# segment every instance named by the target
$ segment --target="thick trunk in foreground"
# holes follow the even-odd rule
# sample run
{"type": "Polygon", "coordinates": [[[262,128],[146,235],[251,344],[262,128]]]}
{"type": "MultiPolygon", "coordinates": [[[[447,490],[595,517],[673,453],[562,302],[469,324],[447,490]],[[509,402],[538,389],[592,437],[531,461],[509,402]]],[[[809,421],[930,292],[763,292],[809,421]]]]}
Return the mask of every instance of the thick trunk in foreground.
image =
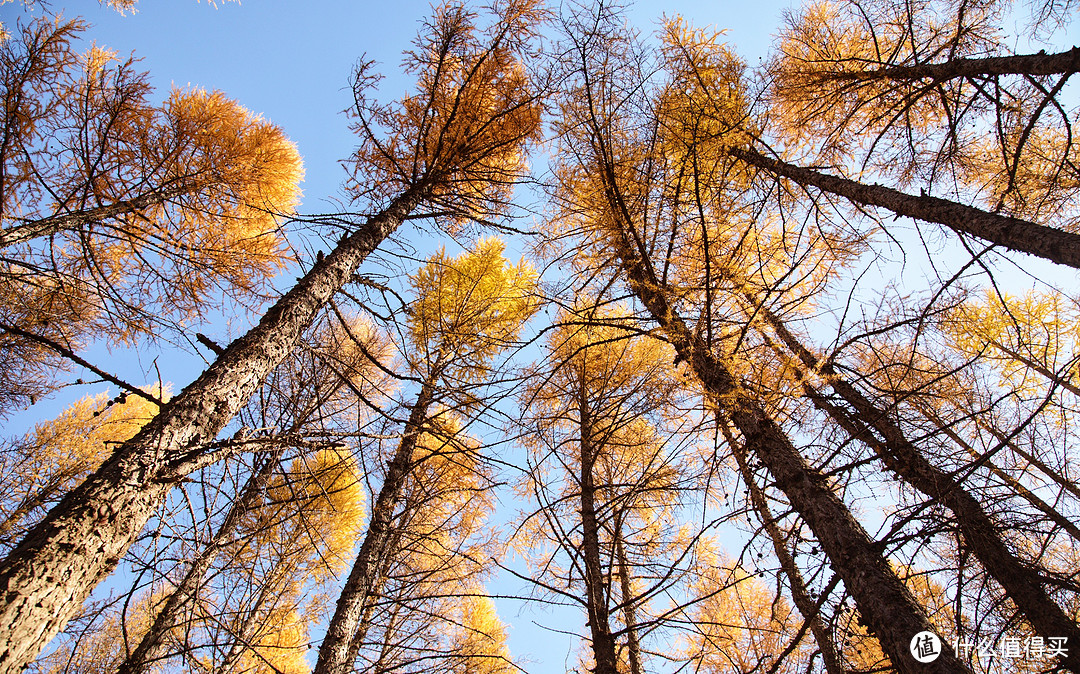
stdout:
{"type": "Polygon", "coordinates": [[[97,471],[53,508],[43,522],[34,527],[0,564],[0,624],[5,632],[0,639],[0,674],[20,672],[65,625],[100,580],[113,570],[178,478],[225,454],[208,449],[216,436],[279,363],[289,354],[318,312],[348,280],[361,262],[385,239],[422,200],[423,187],[413,187],[345,239],[266,312],[258,325],[236,341],[208,368],[129,441],[123,444],[97,471]]]}
{"type": "MultiPolygon", "coordinates": [[[[1045,591],[1042,574],[1015,556],[1000,533],[1005,528],[994,522],[975,497],[951,475],[933,465],[907,438],[902,429],[892,421],[887,412],[877,407],[849,382],[839,377],[831,365],[822,363],[768,310],[760,309],[766,319],[784,342],[808,369],[824,376],[833,390],[856,411],[857,416],[831,403],[811,386],[806,385],[808,397],[854,437],[871,447],[886,466],[905,482],[929,498],[951,510],[965,543],[987,572],[1001,587],[1036,631],[1044,637],[1068,637],[1068,644],[1080,644],[1080,628],[1045,591]]],[[[1080,671],[1080,649],[1071,648],[1061,664],[1073,671],[1080,671]]]]}
{"type": "Polygon", "coordinates": [[[1012,250],[1031,254],[1053,262],[1080,269],[1080,235],[1013,217],[993,213],[955,202],[930,196],[916,196],[878,185],[870,185],[791,164],[766,156],[752,149],[732,148],[729,153],[737,159],[803,185],[809,185],[843,197],[855,203],[885,208],[895,214],[944,225],[954,230],[1012,250]]]}
{"type": "MultiPolygon", "coordinates": [[[[942,654],[931,663],[921,664],[915,661],[909,650],[912,638],[921,631],[935,631],[925,612],[882,557],[879,544],[872,540],[830,486],[826,477],[809,465],[776,422],[742,389],[726,366],[688,326],[676,312],[639,251],[644,249],[631,240],[630,216],[617,194],[610,194],[611,205],[619,213],[622,224],[611,240],[632,291],[657,322],[681,360],[686,361],[700,380],[712,402],[721,409],[743,436],[746,448],[756,454],[774,478],[776,486],[786,495],[793,508],[809,526],[847,588],[864,620],[898,671],[913,674],[932,672],[968,672],[947,643],[942,642],[942,654]]],[[[608,174],[608,185],[615,185],[614,177],[608,174]]]]}
{"type": "Polygon", "coordinates": [[[379,571],[383,566],[388,542],[393,532],[391,524],[396,506],[401,497],[412,463],[415,450],[434,397],[434,384],[438,374],[432,374],[427,377],[411,409],[400,444],[388,466],[387,472],[373,508],[369,526],[347,581],[338,599],[336,608],[319,651],[319,656],[313,674],[348,674],[352,670],[366,631],[359,628],[373,590],[380,583],[379,571]]]}

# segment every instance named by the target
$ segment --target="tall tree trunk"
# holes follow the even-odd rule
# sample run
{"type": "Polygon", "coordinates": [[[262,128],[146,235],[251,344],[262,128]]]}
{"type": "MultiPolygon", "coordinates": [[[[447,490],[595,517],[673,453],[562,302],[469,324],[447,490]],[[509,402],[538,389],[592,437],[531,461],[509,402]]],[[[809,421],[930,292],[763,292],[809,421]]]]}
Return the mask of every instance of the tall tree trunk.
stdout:
{"type": "Polygon", "coordinates": [[[673,307],[644,254],[646,247],[636,237],[630,213],[620,195],[610,161],[599,167],[604,172],[609,204],[617,224],[609,239],[632,291],[658,324],[677,353],[697,375],[710,399],[728,417],[743,436],[746,447],[755,453],[775,479],[775,483],[811,529],[856,603],[858,610],[898,671],[913,674],[931,672],[968,672],[947,643],[942,642],[942,654],[931,663],[916,663],[909,650],[912,638],[921,631],[935,631],[925,612],[881,555],[879,545],[872,540],[829,485],[826,478],[807,463],[780,427],[740,385],[727,367],[686,324],[673,307]]]}
{"type": "Polygon", "coordinates": [[[971,77],[989,77],[1005,75],[1019,75],[1042,76],[1080,72],[1080,47],[1074,47],[1068,51],[1049,54],[1045,53],[977,58],[955,58],[944,62],[907,65],[882,64],[878,67],[862,69],[846,69],[842,71],[814,73],[815,77],[831,81],[855,81],[859,82],[881,80],[909,81],[924,80],[943,82],[951,79],[971,77]]]}
{"type": "Polygon", "coordinates": [[[265,487],[284,450],[283,446],[272,451],[261,466],[247,481],[238,499],[234,501],[221,525],[208,542],[199,551],[162,607],[156,614],[152,623],[137,645],[120,665],[117,674],[141,674],[147,671],[154,659],[160,656],[166,634],[175,626],[177,617],[195,599],[199,586],[224,543],[230,539],[246,513],[250,511],[265,487]]]}
{"type": "Polygon", "coordinates": [[[581,372],[578,395],[580,470],[579,480],[580,494],[579,499],[582,528],[581,552],[584,569],[587,609],[595,667],[594,674],[618,674],[615,640],[611,631],[608,604],[609,595],[606,589],[600,552],[599,529],[595,505],[596,488],[593,471],[597,455],[593,440],[591,408],[587,399],[585,373],[581,372]]]}
{"type": "Polygon", "coordinates": [[[643,674],[635,608],[630,575],[630,567],[627,557],[623,540],[621,522],[615,528],[613,536],[614,550],[619,568],[621,598],[627,641],[627,650],[630,674],[643,674]]]}
{"type": "Polygon", "coordinates": [[[330,255],[316,265],[262,317],[258,325],[230,345],[214,363],[180,393],[156,417],[105,461],[100,468],[49,512],[0,563],[0,623],[6,632],[0,643],[0,674],[20,672],[73,616],[97,583],[113,570],[178,478],[228,453],[209,452],[210,443],[270,373],[295,346],[301,334],[328,300],[346,283],[358,266],[406,217],[422,200],[429,183],[420,183],[406,191],[339,244],[330,255]]]}
{"type": "Polygon", "coordinates": [[[388,542],[393,532],[391,524],[396,506],[401,497],[405,482],[411,468],[417,443],[427,421],[428,411],[433,401],[438,371],[427,376],[417,397],[412,406],[398,449],[388,465],[387,472],[373,508],[369,526],[346,583],[338,599],[336,608],[319,651],[319,656],[313,674],[347,674],[351,671],[366,632],[358,629],[373,590],[380,581],[379,572],[383,566],[388,542]]]}
{"type": "Polygon", "coordinates": [[[1056,263],[1080,269],[1080,235],[1013,217],[993,213],[955,202],[930,196],[913,196],[881,185],[870,185],[784,162],[764,155],[753,149],[736,147],[729,150],[731,156],[753,166],[790,179],[802,185],[809,185],[843,197],[855,203],[881,207],[897,214],[944,225],[954,230],[1012,250],[1028,253],[1056,263]]]}
{"type": "MultiPolygon", "coordinates": [[[[809,370],[824,376],[830,387],[855,410],[856,414],[831,403],[809,384],[804,384],[809,398],[854,437],[871,447],[886,466],[905,482],[936,502],[951,510],[964,541],[986,571],[1001,587],[1036,631],[1045,637],[1067,637],[1070,644],[1080,644],[1080,628],[1045,591],[1041,574],[1014,554],[1001,535],[1002,527],[993,521],[978,501],[951,475],[931,464],[891,419],[887,411],[876,406],[849,382],[839,376],[830,364],[822,362],[802,344],[773,313],[759,306],[759,311],[781,339],[809,370]]],[[[1080,671],[1080,649],[1073,648],[1060,662],[1073,671],[1080,671]]]]}
{"type": "Polygon", "coordinates": [[[718,419],[725,437],[731,448],[744,482],[749,490],[751,505],[757,512],[765,530],[771,541],[782,571],[788,579],[793,601],[807,623],[820,651],[827,674],[843,674],[843,670],[830,633],[826,630],[820,618],[818,605],[810,596],[801,572],[787,548],[783,534],[771,512],[764,494],[754,478],[747,461],[745,448],[733,437],[727,427],[718,419]]]}

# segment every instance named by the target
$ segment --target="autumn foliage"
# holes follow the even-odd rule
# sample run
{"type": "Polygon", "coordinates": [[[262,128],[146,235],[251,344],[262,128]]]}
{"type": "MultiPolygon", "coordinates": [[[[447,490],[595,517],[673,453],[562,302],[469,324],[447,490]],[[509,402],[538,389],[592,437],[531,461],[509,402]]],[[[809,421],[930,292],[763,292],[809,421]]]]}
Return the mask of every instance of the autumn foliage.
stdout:
{"type": "Polygon", "coordinates": [[[749,64],[719,28],[670,15],[646,35],[613,4],[498,0],[482,10],[456,1],[436,4],[402,61],[408,92],[382,101],[376,65],[363,60],[353,74],[343,211],[300,215],[301,154],[283,130],[223,93],[190,86],[155,92],[142,63],[87,42],[91,27],[41,6],[39,16],[4,26],[0,65],[0,415],[30,429],[0,441],[0,672],[420,673],[496,674],[547,669],[553,656],[582,674],[1080,671],[1079,505],[1075,458],[1080,309],[1068,275],[1080,268],[1076,115],[1070,80],[1080,71],[1080,50],[1062,43],[1075,6],[950,0],[818,0],[785,12],[769,56],[749,64]],[[186,343],[207,363],[174,397],[165,382],[139,388],[101,362],[99,343],[155,364],[186,343]],[[940,637],[936,660],[919,663],[911,639],[924,630],[940,637]],[[541,628],[557,649],[530,645],[529,622],[541,628]]]}

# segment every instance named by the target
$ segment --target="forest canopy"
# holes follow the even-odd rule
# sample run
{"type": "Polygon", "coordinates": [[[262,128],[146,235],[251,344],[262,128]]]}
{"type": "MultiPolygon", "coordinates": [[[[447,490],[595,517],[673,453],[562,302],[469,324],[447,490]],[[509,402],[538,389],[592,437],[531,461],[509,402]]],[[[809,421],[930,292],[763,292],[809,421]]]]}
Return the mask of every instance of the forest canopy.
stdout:
{"type": "MultiPolygon", "coordinates": [[[[349,75],[338,192],[311,195],[313,167],[287,125],[273,122],[227,92],[193,85],[154,88],[154,64],[98,45],[93,25],[46,1],[7,4],[0,43],[0,415],[11,423],[0,442],[0,672],[204,672],[328,674],[446,671],[458,674],[738,672],[1080,672],[1080,495],[1072,408],[1080,403],[1080,152],[1075,135],[1080,48],[1068,43],[1076,7],[1067,0],[820,0],[786,10],[767,55],[753,65],[723,30],[676,14],[636,27],[633,6],[501,0],[483,6],[448,0],[432,7],[404,52],[399,73],[362,55],[349,75]]],[[[105,2],[127,22],[138,3],[105,2]]]]}

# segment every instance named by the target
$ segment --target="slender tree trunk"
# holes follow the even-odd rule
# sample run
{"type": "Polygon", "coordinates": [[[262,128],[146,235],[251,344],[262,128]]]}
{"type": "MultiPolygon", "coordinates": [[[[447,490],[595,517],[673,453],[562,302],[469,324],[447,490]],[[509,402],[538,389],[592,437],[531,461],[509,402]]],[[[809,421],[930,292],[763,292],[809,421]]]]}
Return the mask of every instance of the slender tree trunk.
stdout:
{"type": "Polygon", "coordinates": [[[874,68],[815,73],[813,77],[834,81],[872,81],[885,79],[900,81],[929,80],[935,82],[941,82],[956,78],[977,77],[989,77],[1005,75],[1020,75],[1043,76],[1080,72],[1080,47],[1074,47],[1068,51],[1050,54],[1043,53],[981,58],[956,58],[944,62],[909,65],[884,65],[874,68]]]}
{"type": "Polygon", "coordinates": [[[418,440],[427,420],[428,410],[434,399],[435,383],[439,375],[434,371],[426,379],[411,409],[400,444],[389,464],[385,478],[373,507],[369,526],[347,581],[338,599],[336,608],[319,651],[319,656],[313,674],[346,674],[351,671],[362,643],[363,635],[358,629],[373,589],[378,584],[388,542],[393,532],[392,523],[395,507],[401,497],[405,481],[409,474],[418,440]]]}
{"type": "Polygon", "coordinates": [[[1075,498],[1080,499],[1080,489],[1075,482],[1067,478],[1059,471],[1050,466],[1026,449],[1013,442],[1011,437],[1007,436],[998,429],[976,417],[975,422],[993,436],[1011,451],[1038,469],[1048,477],[1058,486],[1069,493],[1075,498]]]}
{"type": "Polygon", "coordinates": [[[1080,234],[1041,225],[1021,219],[993,213],[955,202],[930,196],[914,196],[883,186],[866,184],[777,160],[747,148],[732,148],[728,151],[735,158],[779,176],[788,178],[802,185],[810,185],[845,198],[856,203],[884,208],[897,214],[944,225],[960,233],[967,234],[1012,250],[1028,253],[1056,263],[1080,269],[1080,234]]]}
{"type": "Polygon", "coordinates": [[[336,291],[345,284],[359,265],[424,198],[427,182],[411,188],[340,243],[330,255],[316,265],[262,317],[260,323],[230,345],[219,358],[138,433],[118,449],[99,469],[50,511],[0,564],[0,624],[6,633],[0,638],[0,674],[19,672],[34,659],[48,641],[60,631],[100,580],[113,570],[176,480],[222,454],[207,455],[207,446],[271,372],[295,346],[301,334],[336,291]]]}
{"type": "MultiPolygon", "coordinates": [[[[1002,527],[994,522],[971,493],[949,474],[933,465],[910,441],[884,410],[877,407],[849,382],[839,377],[830,364],[824,364],[799,341],[776,316],[766,309],[758,307],[761,313],[788,347],[808,369],[824,376],[833,390],[856,411],[856,416],[832,403],[808,384],[804,385],[809,398],[853,436],[871,447],[886,466],[905,482],[953,512],[964,541],[987,572],[999,584],[1036,631],[1046,637],[1067,637],[1070,644],[1080,644],[1080,628],[1045,591],[1041,574],[1014,554],[1000,534],[1002,527]]],[[[1073,671],[1080,671],[1080,649],[1072,648],[1061,663],[1073,671]]]]}
{"type": "MultiPolygon", "coordinates": [[[[1001,351],[1021,364],[1033,370],[1044,377],[1052,384],[1061,387],[1076,396],[1080,396],[1080,387],[1060,375],[1034,359],[1015,350],[996,340],[989,340],[989,344],[1001,351]]],[[[1071,365],[1076,365],[1075,360],[1071,365]]]]}
{"type": "Polygon", "coordinates": [[[157,612],[151,625],[140,641],[118,668],[118,674],[140,674],[147,671],[153,660],[160,655],[166,634],[175,626],[177,616],[194,600],[202,580],[217,556],[223,543],[229,540],[240,523],[243,516],[252,509],[256,500],[264,489],[285,448],[279,447],[270,453],[260,468],[249,478],[242,491],[240,498],[234,501],[221,525],[207,544],[200,549],[162,608],[157,612]]]}
{"type": "Polygon", "coordinates": [[[931,663],[916,663],[909,650],[912,638],[921,631],[935,631],[925,612],[882,557],[878,543],[873,542],[820,472],[810,467],[780,427],[738,383],[724,363],[692,332],[675,310],[644,256],[645,246],[633,238],[632,219],[616,188],[614,175],[609,164],[604,169],[610,205],[618,222],[610,240],[632,290],[660,327],[679,356],[695,372],[713,403],[724,412],[743,436],[746,447],[755,453],[773,476],[778,487],[814,533],[856,603],[858,610],[898,671],[913,674],[931,672],[968,672],[947,643],[942,642],[942,654],[931,663]]]}
{"type": "Polygon", "coordinates": [[[1078,543],[1080,543],[1080,527],[1071,521],[1031,491],[1022,483],[1006,471],[1002,469],[981,453],[954,430],[950,427],[949,423],[944,420],[927,406],[916,401],[909,401],[927,419],[938,426],[949,438],[966,452],[974,461],[986,466],[991,472],[1021,497],[1059,526],[1078,543]]]}
{"type": "Polygon", "coordinates": [[[594,674],[618,674],[615,639],[611,631],[609,609],[600,551],[599,528],[595,506],[596,487],[593,472],[597,455],[592,436],[592,417],[585,387],[585,377],[583,371],[580,376],[578,393],[580,470],[580,512],[582,527],[581,553],[583,562],[587,609],[595,667],[594,674]]]}
{"type": "Polygon", "coordinates": [[[733,437],[725,425],[719,420],[726,440],[731,447],[741,475],[749,491],[752,508],[756,510],[765,530],[771,541],[782,571],[788,579],[793,601],[807,623],[820,651],[827,674],[843,674],[841,663],[830,634],[822,624],[819,613],[819,606],[810,596],[801,572],[787,548],[784,537],[771,512],[764,494],[754,478],[747,461],[745,448],[733,437]]]}
{"type": "Polygon", "coordinates": [[[138,212],[159,205],[184,194],[198,191],[194,186],[188,187],[175,187],[171,189],[147,193],[125,200],[106,205],[75,211],[61,212],[0,229],[0,249],[37,238],[48,236],[83,225],[95,223],[138,212]]]}
{"type": "Polygon", "coordinates": [[[625,550],[621,523],[615,527],[613,538],[616,559],[619,566],[620,586],[625,628],[627,636],[627,651],[630,670],[630,674],[643,674],[634,600],[630,576],[630,567],[625,550]]]}

